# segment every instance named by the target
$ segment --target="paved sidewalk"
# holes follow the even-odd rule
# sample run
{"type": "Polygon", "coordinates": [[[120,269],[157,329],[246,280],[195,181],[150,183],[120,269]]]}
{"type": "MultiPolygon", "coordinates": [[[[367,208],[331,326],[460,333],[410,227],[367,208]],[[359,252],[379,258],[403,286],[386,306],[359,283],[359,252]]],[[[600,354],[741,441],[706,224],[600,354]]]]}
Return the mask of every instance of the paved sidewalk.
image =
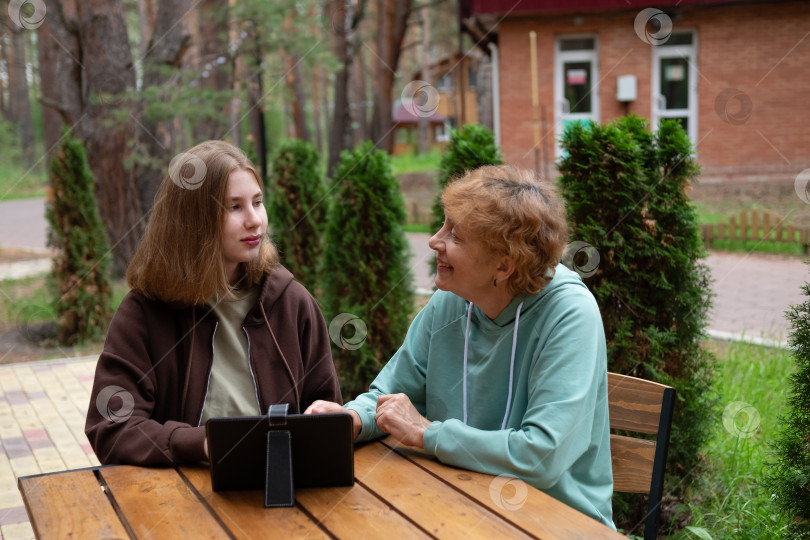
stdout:
{"type": "Polygon", "coordinates": [[[22,476],[99,465],[84,433],[84,425],[96,361],[96,356],[68,360],[35,362],[0,366],[0,480],[0,534],[5,540],[34,538],[17,484],[17,477],[22,476]]]}

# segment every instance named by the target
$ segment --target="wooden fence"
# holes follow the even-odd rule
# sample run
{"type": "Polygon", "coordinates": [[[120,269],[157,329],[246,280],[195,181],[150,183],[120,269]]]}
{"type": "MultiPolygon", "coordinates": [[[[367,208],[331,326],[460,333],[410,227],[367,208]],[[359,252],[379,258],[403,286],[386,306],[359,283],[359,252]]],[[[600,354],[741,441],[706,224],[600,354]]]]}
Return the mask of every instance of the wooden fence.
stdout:
{"type": "Polygon", "coordinates": [[[709,224],[701,225],[703,239],[706,246],[711,248],[714,240],[747,240],[774,243],[786,243],[793,244],[798,243],[803,246],[804,253],[808,254],[810,250],[808,243],[809,231],[792,225],[785,225],[782,217],[770,212],[753,210],[749,211],[743,211],[737,216],[730,217],[729,223],[709,224]]]}

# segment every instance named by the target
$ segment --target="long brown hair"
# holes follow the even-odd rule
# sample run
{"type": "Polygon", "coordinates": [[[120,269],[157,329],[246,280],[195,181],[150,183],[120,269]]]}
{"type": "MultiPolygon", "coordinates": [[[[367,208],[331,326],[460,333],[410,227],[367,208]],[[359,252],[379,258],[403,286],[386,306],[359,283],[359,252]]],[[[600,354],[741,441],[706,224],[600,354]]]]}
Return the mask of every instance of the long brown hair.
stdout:
{"type": "MultiPolygon", "coordinates": [[[[224,141],[213,140],[204,142],[175,157],[157,192],[153,209],[145,234],[127,270],[126,278],[131,288],[139,291],[148,297],[170,303],[201,305],[213,297],[221,298],[228,296],[229,290],[221,244],[229,176],[233,171],[248,170],[262,187],[256,168],[241,150],[224,141]]],[[[240,285],[249,287],[257,283],[278,265],[278,253],[270,238],[264,236],[258,256],[248,263],[241,263],[244,277],[240,285]]]]}

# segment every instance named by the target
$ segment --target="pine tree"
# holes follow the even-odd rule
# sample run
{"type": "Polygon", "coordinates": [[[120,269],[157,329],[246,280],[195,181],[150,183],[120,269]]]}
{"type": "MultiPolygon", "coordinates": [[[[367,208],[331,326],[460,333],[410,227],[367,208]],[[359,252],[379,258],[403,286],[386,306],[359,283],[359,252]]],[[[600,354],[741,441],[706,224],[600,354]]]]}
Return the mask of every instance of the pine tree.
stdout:
{"type": "Polygon", "coordinates": [[[111,290],[109,278],[111,257],[104,227],[100,219],[94,195],[94,182],[82,143],[66,133],[60,148],[51,165],[50,176],[53,199],[48,206],[46,216],[50,225],[49,234],[49,244],[57,253],[54,259],[51,283],[56,295],[55,312],[59,321],[59,342],[68,345],[99,339],[106,332],[111,312],[111,290]]]}
{"type": "Polygon", "coordinates": [[[414,308],[413,292],[408,264],[409,245],[402,228],[406,215],[398,184],[392,172],[387,154],[374,148],[373,144],[367,143],[352,152],[343,151],[335,176],[337,185],[327,227],[327,238],[322,268],[324,308],[333,345],[333,353],[345,401],[365,391],[369,384],[402,343],[414,308]]]}
{"type": "MultiPolygon", "coordinates": [[[[693,207],[685,194],[688,185],[699,173],[689,138],[678,122],[665,120],[653,135],[644,120],[631,115],[605,127],[595,123],[575,122],[564,131],[562,144],[565,155],[560,164],[562,193],[566,199],[572,246],[591,246],[565,256],[564,262],[581,270],[600,307],[606,334],[609,370],[671,385],[677,392],[667,470],[667,493],[679,498],[688,484],[679,480],[700,470],[699,453],[710,432],[716,402],[711,391],[713,356],[703,345],[711,300],[708,268],[702,260],[704,251],[693,207]]],[[[633,499],[624,495],[613,498],[616,525],[639,522],[645,507],[630,503],[642,514],[628,515],[621,502],[633,499]]]]}
{"type": "Polygon", "coordinates": [[[281,144],[273,160],[268,192],[268,220],[282,262],[302,284],[313,290],[318,286],[317,267],[322,255],[327,211],[326,191],[320,168],[318,152],[312,144],[294,138],[281,144]]]}
{"type": "MultiPolygon", "coordinates": [[[[774,494],[773,500],[778,507],[787,514],[791,524],[784,533],[784,538],[797,539],[810,539],[810,299],[801,304],[792,306],[786,315],[792,326],[789,335],[789,344],[796,362],[796,368],[789,381],[790,391],[787,402],[787,412],[781,419],[782,424],[778,438],[772,446],[775,462],[770,464],[770,470],[765,484],[774,494]]],[[[810,283],[805,283],[802,289],[805,296],[810,297],[810,283]]]]}

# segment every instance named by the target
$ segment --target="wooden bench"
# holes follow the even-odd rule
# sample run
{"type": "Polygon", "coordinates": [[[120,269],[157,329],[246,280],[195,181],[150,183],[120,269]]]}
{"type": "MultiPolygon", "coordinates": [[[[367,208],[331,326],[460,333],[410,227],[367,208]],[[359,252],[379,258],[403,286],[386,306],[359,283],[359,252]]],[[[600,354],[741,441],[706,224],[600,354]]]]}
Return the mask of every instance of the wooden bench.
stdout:
{"type": "Polygon", "coordinates": [[[784,224],[785,218],[771,212],[757,210],[741,211],[739,216],[732,216],[728,223],[708,224],[701,225],[702,237],[707,248],[712,248],[714,240],[746,240],[772,243],[801,244],[805,254],[810,253],[808,245],[808,229],[784,224]]]}

